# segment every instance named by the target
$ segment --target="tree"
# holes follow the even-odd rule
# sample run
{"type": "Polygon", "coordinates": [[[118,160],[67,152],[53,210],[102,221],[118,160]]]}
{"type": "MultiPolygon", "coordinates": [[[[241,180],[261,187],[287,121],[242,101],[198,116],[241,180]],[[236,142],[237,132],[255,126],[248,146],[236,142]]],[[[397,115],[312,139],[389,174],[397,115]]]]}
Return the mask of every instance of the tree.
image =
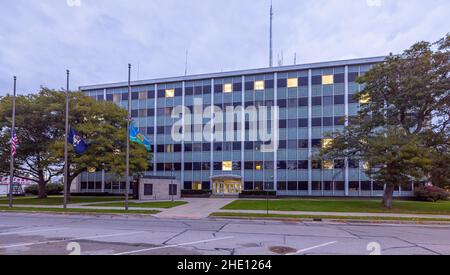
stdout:
{"type": "Polygon", "coordinates": [[[428,178],[430,182],[434,185],[445,189],[450,190],[450,136],[447,131],[445,132],[432,132],[432,134],[427,140],[427,144],[431,152],[432,156],[432,163],[431,167],[428,172],[428,178]]]}
{"type": "MultiPolygon", "coordinates": [[[[55,116],[45,112],[45,105],[42,101],[40,95],[29,95],[16,97],[16,134],[19,140],[19,144],[15,158],[15,177],[26,179],[35,182],[39,187],[39,197],[44,198],[47,196],[45,192],[45,186],[60,175],[60,170],[48,148],[58,136],[58,130],[55,126],[55,116]]],[[[12,100],[12,96],[5,96],[0,102],[0,173],[4,175],[9,175],[11,130],[12,100]]]]}
{"type": "Polygon", "coordinates": [[[349,158],[360,160],[364,164],[368,174],[378,181],[384,182],[386,186],[383,198],[383,205],[388,208],[392,208],[392,196],[395,188],[409,183],[414,180],[420,181],[429,176],[437,163],[433,161],[433,152],[429,146],[430,138],[436,136],[438,129],[447,128],[448,120],[447,111],[450,86],[449,81],[449,46],[450,37],[448,34],[445,38],[434,44],[423,42],[417,43],[400,55],[390,55],[384,62],[374,65],[372,69],[357,80],[364,87],[362,91],[356,94],[355,98],[362,103],[357,117],[350,120],[348,125],[344,130],[326,135],[334,141],[320,151],[319,158],[324,159],[349,158]]]}
{"type": "MultiPolygon", "coordinates": [[[[16,176],[34,181],[38,184],[40,198],[46,198],[45,186],[55,178],[63,176],[64,162],[65,108],[65,93],[44,88],[36,95],[22,96],[17,98],[16,107],[16,132],[20,141],[16,157],[16,176]]],[[[88,151],[82,155],[77,155],[69,144],[69,175],[68,180],[69,186],[75,178],[88,169],[104,170],[122,177],[125,173],[126,123],[127,112],[111,102],[102,102],[96,101],[80,92],[70,93],[70,124],[86,141],[89,145],[88,151]]],[[[0,173],[9,174],[9,147],[11,120],[11,97],[5,97],[0,102],[0,146],[0,173]]],[[[142,145],[132,144],[131,148],[130,171],[137,173],[145,171],[148,167],[151,156],[142,145]]]]}
{"type": "MultiPolygon", "coordinates": [[[[69,163],[68,188],[70,189],[71,183],[82,173],[90,169],[101,170],[123,177],[125,173],[126,131],[126,122],[127,112],[118,106],[110,102],[102,101],[96,101],[80,92],[70,93],[70,126],[76,130],[89,145],[87,152],[81,155],[75,153],[72,146],[69,146],[69,163]]],[[[57,128],[60,129],[60,137],[64,136],[65,98],[65,93],[47,90],[44,97],[51,102],[47,108],[47,113],[53,113],[59,118],[57,128]]],[[[130,171],[133,173],[141,173],[147,170],[151,159],[151,155],[144,146],[132,143],[130,154],[130,171]]],[[[61,168],[60,173],[63,174],[64,154],[64,139],[60,138],[51,145],[50,151],[56,160],[56,164],[61,168]]]]}

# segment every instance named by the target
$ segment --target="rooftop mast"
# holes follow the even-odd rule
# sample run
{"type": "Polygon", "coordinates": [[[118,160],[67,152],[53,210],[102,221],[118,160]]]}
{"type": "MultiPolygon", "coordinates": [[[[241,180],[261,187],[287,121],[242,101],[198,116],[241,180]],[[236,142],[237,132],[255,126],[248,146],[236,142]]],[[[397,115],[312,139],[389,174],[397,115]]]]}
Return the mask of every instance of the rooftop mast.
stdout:
{"type": "Polygon", "coordinates": [[[274,16],[273,9],[272,0],[271,0],[270,13],[270,47],[269,52],[270,50],[269,57],[269,66],[272,67],[273,67],[273,14],[274,16]]]}

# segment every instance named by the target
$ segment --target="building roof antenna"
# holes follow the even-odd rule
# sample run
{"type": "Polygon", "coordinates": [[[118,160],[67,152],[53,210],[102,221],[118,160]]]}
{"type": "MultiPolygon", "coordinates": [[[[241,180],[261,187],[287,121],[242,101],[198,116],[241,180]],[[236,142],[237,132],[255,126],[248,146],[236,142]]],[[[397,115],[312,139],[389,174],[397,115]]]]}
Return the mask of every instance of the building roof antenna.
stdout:
{"type": "Polygon", "coordinates": [[[187,76],[188,72],[188,57],[189,51],[187,48],[186,52],[185,61],[185,76],[187,76]]]}
{"type": "Polygon", "coordinates": [[[272,0],[271,0],[270,13],[270,35],[269,58],[269,66],[272,67],[273,67],[273,16],[274,16],[272,0]]]}
{"type": "Polygon", "coordinates": [[[137,70],[137,79],[139,82],[140,78],[140,64],[138,61],[137,70]]]}
{"type": "Polygon", "coordinates": [[[278,56],[278,66],[280,67],[284,65],[284,53],[282,50],[280,55],[279,53],[278,56]]]}

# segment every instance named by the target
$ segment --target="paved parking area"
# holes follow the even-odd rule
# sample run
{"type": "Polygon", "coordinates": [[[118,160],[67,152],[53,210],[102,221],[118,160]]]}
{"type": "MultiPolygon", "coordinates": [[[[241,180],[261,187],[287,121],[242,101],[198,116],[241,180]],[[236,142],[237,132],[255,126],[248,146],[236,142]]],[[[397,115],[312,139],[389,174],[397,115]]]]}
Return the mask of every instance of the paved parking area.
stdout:
{"type": "Polygon", "coordinates": [[[0,254],[27,255],[58,254],[111,255],[256,255],[295,254],[299,255],[310,254],[353,254],[366,255],[371,253],[392,254],[450,254],[450,226],[428,225],[382,225],[326,223],[267,221],[220,220],[202,219],[193,220],[187,219],[165,219],[152,217],[126,216],[96,216],[10,213],[0,213],[0,254]]]}

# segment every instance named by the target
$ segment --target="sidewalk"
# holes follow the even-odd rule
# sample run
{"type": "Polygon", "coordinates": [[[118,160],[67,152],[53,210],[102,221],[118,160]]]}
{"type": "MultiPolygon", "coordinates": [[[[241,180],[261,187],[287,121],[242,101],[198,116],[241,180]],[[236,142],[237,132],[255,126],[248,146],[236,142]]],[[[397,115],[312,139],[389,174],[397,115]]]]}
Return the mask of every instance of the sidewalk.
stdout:
{"type": "MultiPolygon", "coordinates": [[[[221,208],[235,200],[234,198],[189,198],[181,200],[189,203],[187,204],[167,209],[163,208],[131,207],[129,207],[129,210],[154,211],[158,211],[158,214],[153,214],[152,216],[160,218],[167,218],[169,219],[174,218],[201,219],[209,217],[211,213],[219,211],[221,208]]],[[[96,206],[92,204],[104,204],[105,202],[94,203],[90,202],[88,203],[70,204],[66,207],[69,209],[91,209],[95,210],[99,209],[104,210],[124,210],[124,207],[110,207],[96,206]]],[[[57,208],[61,209],[64,207],[60,205],[15,205],[14,208],[57,208]]],[[[138,203],[140,201],[132,201],[138,203]]]]}
{"type": "Polygon", "coordinates": [[[223,207],[228,204],[236,200],[232,198],[188,198],[183,200],[189,202],[187,204],[169,209],[165,209],[160,213],[155,215],[156,217],[161,218],[177,218],[198,219],[208,218],[211,213],[219,211],[223,207]]]}
{"type": "MultiPolygon", "coordinates": [[[[367,217],[387,217],[410,218],[423,218],[446,219],[450,219],[450,215],[444,215],[422,214],[408,214],[386,213],[362,213],[340,212],[322,212],[300,211],[269,211],[269,214],[292,215],[325,216],[338,216],[367,217]]],[[[221,210],[221,209],[215,212],[220,214],[221,212],[228,213],[238,213],[263,214],[267,214],[267,210],[221,210]]]]}

